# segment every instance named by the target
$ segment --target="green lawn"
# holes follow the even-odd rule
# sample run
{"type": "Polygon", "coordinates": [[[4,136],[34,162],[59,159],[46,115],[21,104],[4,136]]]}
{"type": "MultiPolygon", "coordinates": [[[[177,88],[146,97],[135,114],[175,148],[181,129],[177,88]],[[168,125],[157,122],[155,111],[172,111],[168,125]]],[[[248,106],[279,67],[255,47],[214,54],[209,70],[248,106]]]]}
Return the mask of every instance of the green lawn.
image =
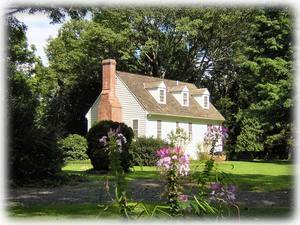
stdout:
{"type": "MultiPolygon", "coordinates": [[[[118,209],[116,205],[112,205],[106,209],[102,206],[94,204],[76,204],[72,205],[60,204],[55,205],[45,205],[26,207],[18,206],[14,207],[9,210],[9,216],[16,218],[41,218],[45,219],[48,217],[52,219],[77,219],[87,218],[91,219],[104,218],[110,219],[114,218],[116,219],[121,217],[118,213],[118,209]]],[[[280,219],[289,218],[292,216],[292,212],[290,208],[284,207],[259,207],[255,208],[251,207],[246,207],[240,206],[240,219],[266,219],[270,218],[275,219],[280,219]]],[[[154,207],[154,203],[145,203],[146,207],[151,211],[154,207]]],[[[236,211],[232,211],[231,218],[238,219],[236,211]]],[[[160,214],[156,216],[166,218],[167,216],[160,214]]],[[[139,209],[135,210],[136,213],[142,211],[139,209]]],[[[202,221],[204,218],[201,218],[202,221]]]]}
{"type": "MultiPolygon", "coordinates": [[[[233,182],[237,184],[240,190],[259,191],[270,191],[289,190],[293,185],[293,178],[294,168],[292,163],[283,161],[273,162],[261,162],[259,161],[255,162],[233,161],[226,161],[217,163],[216,164],[217,169],[232,175],[231,177],[233,182]]],[[[89,160],[84,161],[77,161],[69,162],[63,169],[64,172],[70,174],[76,174],[84,177],[91,181],[100,180],[105,176],[111,177],[109,175],[97,174],[86,171],[92,168],[89,160]]],[[[127,175],[127,180],[142,179],[161,179],[161,178],[155,167],[146,166],[141,168],[137,166],[127,175]]],[[[202,171],[204,163],[197,161],[192,161],[191,166],[193,170],[202,171]]]]}

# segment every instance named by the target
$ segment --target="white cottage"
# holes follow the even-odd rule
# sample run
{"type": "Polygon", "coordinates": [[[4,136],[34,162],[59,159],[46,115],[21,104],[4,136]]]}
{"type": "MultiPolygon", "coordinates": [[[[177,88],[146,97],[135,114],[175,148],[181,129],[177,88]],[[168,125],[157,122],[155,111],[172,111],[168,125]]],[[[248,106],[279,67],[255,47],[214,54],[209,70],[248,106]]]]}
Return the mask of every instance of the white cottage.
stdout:
{"type": "MultiPolygon", "coordinates": [[[[88,130],[96,121],[103,120],[112,120],[125,123],[132,128],[136,136],[143,136],[167,139],[167,134],[179,127],[184,129],[190,137],[190,142],[186,148],[186,150],[192,158],[196,159],[198,155],[198,145],[202,143],[204,135],[207,130],[207,125],[220,125],[225,119],[212,104],[210,101],[210,92],[205,88],[198,89],[194,84],[129,73],[116,71],[116,61],[111,59],[102,60],[103,70],[103,83],[102,91],[86,115],[88,122],[88,130]]],[[[222,152],[222,145],[216,150],[222,152]]]]}

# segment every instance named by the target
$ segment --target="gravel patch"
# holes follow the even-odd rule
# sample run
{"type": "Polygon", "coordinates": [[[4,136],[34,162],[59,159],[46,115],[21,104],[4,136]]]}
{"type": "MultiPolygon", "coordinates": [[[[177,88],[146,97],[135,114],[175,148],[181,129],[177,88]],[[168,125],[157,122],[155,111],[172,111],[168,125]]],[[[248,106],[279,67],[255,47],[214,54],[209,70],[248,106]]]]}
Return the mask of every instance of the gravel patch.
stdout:
{"type": "MultiPolygon", "coordinates": [[[[8,196],[6,196],[8,206],[22,205],[25,206],[41,205],[64,204],[96,204],[111,201],[111,198],[105,189],[103,184],[96,181],[95,182],[81,183],[74,185],[66,185],[58,187],[44,188],[12,188],[8,190],[8,196]]],[[[289,191],[263,192],[241,191],[236,192],[236,200],[238,204],[244,205],[250,207],[292,207],[293,194],[289,191]]],[[[136,201],[154,202],[163,201],[166,199],[161,194],[164,190],[164,183],[159,180],[152,180],[148,179],[146,180],[141,180],[129,181],[128,184],[129,197],[136,201]]],[[[114,198],[114,192],[112,183],[110,183],[110,195],[114,198]]],[[[192,184],[186,184],[186,186],[190,186],[192,184]]]]}

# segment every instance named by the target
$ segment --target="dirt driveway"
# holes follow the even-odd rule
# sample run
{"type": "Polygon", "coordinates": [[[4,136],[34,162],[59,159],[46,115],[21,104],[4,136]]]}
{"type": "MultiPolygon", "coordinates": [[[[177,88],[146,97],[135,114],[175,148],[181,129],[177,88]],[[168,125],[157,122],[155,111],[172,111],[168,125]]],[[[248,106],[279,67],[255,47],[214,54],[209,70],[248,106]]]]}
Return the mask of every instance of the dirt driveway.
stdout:
{"type": "MultiPolygon", "coordinates": [[[[8,190],[8,196],[6,197],[8,201],[8,206],[20,205],[29,206],[35,205],[70,204],[90,204],[111,201],[107,193],[103,188],[103,184],[98,181],[93,182],[84,182],[73,185],[66,185],[58,187],[44,188],[13,188],[8,190]]],[[[238,191],[236,194],[237,202],[238,204],[242,204],[250,207],[254,206],[265,207],[263,206],[286,207],[292,207],[293,192],[289,191],[264,192],[238,191]]],[[[141,180],[129,181],[128,186],[132,199],[137,201],[156,202],[160,200],[165,200],[159,195],[163,192],[164,186],[162,182],[157,180],[148,180],[141,180]]],[[[113,189],[109,191],[113,194],[113,189]]]]}

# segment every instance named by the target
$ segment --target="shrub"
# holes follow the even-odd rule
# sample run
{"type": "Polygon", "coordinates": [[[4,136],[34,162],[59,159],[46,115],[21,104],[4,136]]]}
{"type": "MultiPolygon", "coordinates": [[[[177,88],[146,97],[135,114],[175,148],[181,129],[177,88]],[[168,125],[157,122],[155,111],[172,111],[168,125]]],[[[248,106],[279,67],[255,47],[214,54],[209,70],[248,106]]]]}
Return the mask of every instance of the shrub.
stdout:
{"type": "Polygon", "coordinates": [[[93,166],[94,170],[102,170],[109,171],[109,159],[108,154],[105,147],[99,141],[100,137],[106,136],[110,129],[115,130],[120,126],[120,132],[124,135],[126,139],[126,144],[122,145],[121,160],[121,166],[123,167],[124,171],[128,171],[130,166],[132,162],[132,156],[129,150],[133,136],[133,130],[125,124],[108,120],[104,120],[106,121],[101,121],[95,124],[89,131],[86,137],[88,143],[87,154],[90,159],[93,166]]]}
{"type": "Polygon", "coordinates": [[[156,155],[156,150],[163,147],[168,145],[168,143],[160,139],[156,139],[152,137],[148,138],[144,137],[140,137],[135,140],[135,141],[131,143],[131,150],[133,157],[133,164],[135,165],[150,166],[156,166],[156,165],[158,158],[156,155]]]}
{"type": "Polygon", "coordinates": [[[71,134],[64,138],[59,140],[58,142],[58,146],[62,152],[65,161],[74,160],[83,160],[88,159],[88,157],[86,153],[87,147],[87,142],[85,138],[77,134],[71,134]]]}
{"type": "Polygon", "coordinates": [[[58,147],[57,149],[55,132],[43,129],[32,129],[23,135],[22,139],[14,139],[13,145],[11,149],[9,157],[10,159],[10,178],[12,178],[15,183],[20,184],[27,183],[34,180],[38,181],[42,179],[52,178],[56,176],[61,169],[63,162],[62,153],[58,147]]]}

